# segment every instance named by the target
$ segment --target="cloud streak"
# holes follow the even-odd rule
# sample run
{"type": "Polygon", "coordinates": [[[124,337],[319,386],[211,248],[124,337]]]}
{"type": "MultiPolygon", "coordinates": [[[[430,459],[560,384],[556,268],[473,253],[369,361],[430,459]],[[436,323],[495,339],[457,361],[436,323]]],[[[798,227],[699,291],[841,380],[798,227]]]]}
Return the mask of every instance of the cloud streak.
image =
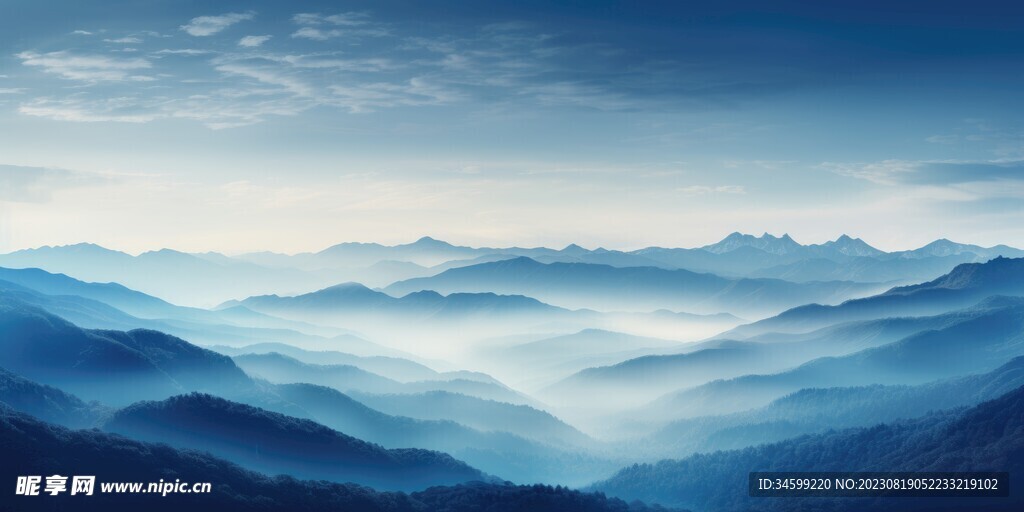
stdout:
{"type": "Polygon", "coordinates": [[[41,203],[49,201],[55,191],[88,185],[101,183],[107,180],[97,175],[59,169],[37,167],[6,165],[0,164],[0,202],[33,203],[41,203]]]}
{"type": "Polygon", "coordinates": [[[847,164],[825,163],[821,167],[841,175],[865,180],[884,185],[926,185],[937,186],[996,181],[1024,181],[1024,162],[1019,161],[966,162],[885,160],[880,162],[847,164]]]}
{"type": "Polygon", "coordinates": [[[271,39],[272,35],[263,35],[257,36],[250,35],[241,38],[238,43],[238,46],[249,48],[253,48],[258,47],[262,45],[266,42],[271,39]]]}
{"type": "Polygon", "coordinates": [[[233,25],[243,21],[252,20],[255,16],[255,12],[249,11],[242,13],[230,13],[214,16],[202,16],[191,19],[189,23],[181,26],[179,28],[192,36],[203,37],[211,36],[224,30],[233,25]]]}
{"type": "Polygon", "coordinates": [[[57,51],[43,54],[32,52],[22,52],[15,55],[22,60],[23,65],[42,69],[44,72],[54,74],[66,79],[90,82],[117,81],[152,81],[153,77],[137,74],[141,70],[145,70],[152,67],[150,62],[142,58],[117,58],[104,55],[88,54],[77,54],[66,51],[57,51]]]}

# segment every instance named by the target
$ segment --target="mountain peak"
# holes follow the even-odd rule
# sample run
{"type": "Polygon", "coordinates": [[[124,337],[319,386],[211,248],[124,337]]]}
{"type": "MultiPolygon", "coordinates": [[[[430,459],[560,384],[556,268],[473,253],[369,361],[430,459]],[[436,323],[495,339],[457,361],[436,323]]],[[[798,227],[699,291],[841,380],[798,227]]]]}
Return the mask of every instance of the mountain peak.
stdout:
{"type": "Polygon", "coordinates": [[[876,256],[882,254],[883,252],[865,242],[859,238],[853,238],[846,234],[843,234],[835,240],[824,243],[819,247],[832,249],[843,255],[859,257],[864,256],[876,256]]]}
{"type": "Polygon", "coordinates": [[[718,243],[702,247],[702,249],[713,253],[720,254],[733,251],[742,247],[749,246],[772,254],[781,255],[790,254],[800,250],[804,247],[793,240],[787,233],[778,238],[766,232],[759,237],[751,235],[734,232],[718,243]]]}
{"type": "Polygon", "coordinates": [[[320,292],[340,293],[367,292],[373,292],[371,289],[360,283],[356,282],[344,282],[346,283],[337,284],[320,290],[320,292]]]}
{"type": "Polygon", "coordinates": [[[423,236],[412,244],[409,245],[420,246],[443,247],[451,247],[451,245],[447,242],[433,238],[429,236],[423,236]]]}
{"type": "Polygon", "coordinates": [[[571,243],[559,251],[557,251],[564,254],[573,255],[579,255],[587,253],[589,251],[582,247],[574,243],[571,243]]]}

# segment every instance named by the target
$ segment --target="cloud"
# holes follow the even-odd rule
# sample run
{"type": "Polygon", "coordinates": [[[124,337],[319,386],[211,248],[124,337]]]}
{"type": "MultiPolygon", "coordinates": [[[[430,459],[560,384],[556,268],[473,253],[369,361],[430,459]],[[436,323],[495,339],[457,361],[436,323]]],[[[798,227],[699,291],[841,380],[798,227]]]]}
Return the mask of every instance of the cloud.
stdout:
{"type": "Polygon", "coordinates": [[[380,25],[370,26],[369,14],[360,12],[348,12],[325,16],[318,13],[303,13],[297,14],[292,18],[293,22],[302,26],[290,36],[292,37],[321,41],[342,37],[383,37],[390,34],[389,30],[380,25]],[[326,28],[328,27],[344,27],[342,28],[326,28]]]}
{"type": "Polygon", "coordinates": [[[43,72],[55,74],[67,79],[78,80],[89,82],[112,81],[151,81],[152,77],[134,74],[138,70],[151,68],[150,62],[141,58],[122,59],[101,55],[78,55],[65,51],[59,51],[41,54],[31,52],[21,52],[16,55],[24,65],[42,68],[43,72]]]}
{"type": "Polygon", "coordinates": [[[881,162],[848,164],[826,163],[820,166],[841,175],[863,179],[885,185],[922,185],[937,186],[1009,180],[1014,181],[1024,180],[1024,161],[961,162],[949,161],[920,161],[886,160],[881,162]]]}
{"type": "Polygon", "coordinates": [[[109,39],[102,40],[109,43],[128,44],[135,44],[142,43],[142,39],[137,37],[121,37],[123,38],[109,39]]]}
{"type": "Polygon", "coordinates": [[[373,83],[346,85],[333,85],[328,88],[333,95],[324,102],[336,106],[346,108],[353,113],[362,113],[371,112],[378,108],[391,108],[401,106],[415,106],[438,105],[452,102],[458,100],[458,94],[432,83],[423,78],[414,78],[405,83],[373,83]]]}
{"type": "Polygon", "coordinates": [[[74,35],[84,35],[88,36],[89,35],[93,35],[93,32],[88,31],[84,30],[75,30],[71,33],[74,35]]]}
{"type": "Polygon", "coordinates": [[[222,31],[230,26],[243,21],[252,20],[255,16],[255,12],[249,11],[244,13],[228,13],[216,16],[202,16],[194,18],[187,24],[180,26],[180,29],[193,36],[203,37],[212,35],[222,31]]]}
{"type": "Polygon", "coordinates": [[[301,13],[294,15],[292,19],[294,23],[301,25],[321,25],[328,24],[340,26],[356,26],[368,24],[369,13],[359,12],[348,12],[325,16],[318,13],[301,13]]]}
{"type": "Polygon", "coordinates": [[[926,138],[926,142],[937,144],[953,144],[959,141],[960,137],[957,135],[934,135],[926,138]]]}
{"type": "Polygon", "coordinates": [[[828,162],[822,163],[819,167],[839,175],[862,179],[881,184],[894,184],[899,182],[901,175],[914,172],[918,163],[899,160],[885,160],[880,162],[868,163],[840,163],[828,162]]]}
{"type": "Polygon", "coordinates": [[[20,105],[18,109],[19,113],[35,117],[41,117],[56,120],[78,122],[108,122],[145,123],[163,117],[160,113],[138,99],[129,97],[112,98],[88,100],[79,98],[54,99],[50,98],[37,98],[20,105]]]}
{"type": "Polygon", "coordinates": [[[290,36],[294,38],[304,38],[314,40],[324,41],[334,37],[339,37],[343,32],[336,29],[325,31],[310,27],[302,27],[290,36]]]}
{"type": "Polygon", "coordinates": [[[99,183],[108,179],[97,175],[60,169],[7,165],[0,164],[0,202],[39,203],[49,201],[54,191],[99,183]]]}
{"type": "Polygon", "coordinates": [[[195,49],[163,49],[152,53],[155,55],[189,55],[187,56],[204,55],[209,54],[213,52],[209,50],[195,49]]]}
{"type": "Polygon", "coordinates": [[[387,30],[378,28],[356,29],[333,29],[325,30],[307,26],[299,29],[290,36],[293,38],[301,38],[320,41],[324,41],[345,36],[348,37],[383,37],[390,34],[387,30]]]}
{"type": "Polygon", "coordinates": [[[675,189],[679,193],[688,196],[696,196],[716,194],[730,194],[739,195],[746,194],[745,187],[738,185],[725,185],[713,186],[693,185],[675,189]]]}
{"type": "Polygon", "coordinates": [[[258,36],[245,36],[239,40],[238,45],[242,47],[247,47],[251,48],[260,46],[267,41],[273,36],[269,35],[260,35],[258,36]]]}

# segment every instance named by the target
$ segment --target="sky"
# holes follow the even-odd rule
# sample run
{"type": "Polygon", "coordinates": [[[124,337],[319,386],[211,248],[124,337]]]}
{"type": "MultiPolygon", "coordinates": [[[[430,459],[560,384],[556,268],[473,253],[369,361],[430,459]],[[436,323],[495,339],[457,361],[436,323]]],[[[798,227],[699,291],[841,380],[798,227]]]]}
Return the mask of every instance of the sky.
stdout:
{"type": "Polygon", "coordinates": [[[754,2],[505,2],[397,1],[263,2],[8,0],[0,4],[0,252],[38,246],[90,242],[134,253],[166,247],[189,251],[311,251],[345,241],[408,242],[427,235],[464,245],[638,248],[655,245],[687,248],[712,243],[732,232],[789,234],[802,243],[819,243],[845,233],[887,250],[913,248],[942,237],[966,243],[1024,245],[1024,4],[1017,2],[754,2]]]}

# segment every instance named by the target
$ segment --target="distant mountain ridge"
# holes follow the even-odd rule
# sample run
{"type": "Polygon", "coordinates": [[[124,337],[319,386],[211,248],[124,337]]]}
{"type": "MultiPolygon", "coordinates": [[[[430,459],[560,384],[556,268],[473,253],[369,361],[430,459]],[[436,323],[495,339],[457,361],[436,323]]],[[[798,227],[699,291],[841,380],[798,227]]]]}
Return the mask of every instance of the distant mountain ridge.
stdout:
{"type": "Polygon", "coordinates": [[[801,245],[787,234],[777,237],[767,233],[758,237],[734,232],[721,241],[698,248],[650,247],[634,250],[587,249],[573,243],[561,249],[542,247],[472,247],[455,245],[426,236],[410,244],[340,243],[315,253],[284,254],[261,252],[230,256],[212,252],[192,254],[166,249],[146,252],[136,256],[90,244],[39,247],[0,255],[0,266],[15,268],[40,268],[51,272],[64,273],[84,281],[115,282],[181,304],[206,306],[246,296],[276,294],[295,295],[345,281],[355,281],[379,287],[413,278],[428,277],[453,268],[526,256],[542,263],[584,263],[626,267],[654,267],[712,273],[728,277],[775,277],[798,282],[840,280],[908,283],[931,279],[962,263],[980,262],[997,256],[1023,257],[1022,250],[1003,245],[984,247],[941,239],[914,250],[884,252],[845,234],[822,244],[801,245]],[[917,261],[915,265],[904,264],[906,260],[917,261]]]}
{"type": "Polygon", "coordinates": [[[809,302],[833,302],[875,290],[876,286],[849,282],[799,283],[769,279],[725,278],[713,274],[692,272],[688,270],[651,267],[622,267],[585,263],[542,263],[526,257],[450,269],[431,277],[400,281],[383,289],[390,295],[400,296],[426,290],[449,294],[490,292],[533,297],[547,303],[575,309],[584,308],[602,311],[647,311],[665,308],[698,313],[718,313],[724,311],[741,315],[754,315],[809,302]]]}
{"type": "Polygon", "coordinates": [[[805,332],[835,323],[875,318],[899,316],[923,316],[936,314],[969,306],[988,297],[997,295],[1024,296],[1024,258],[998,257],[984,263],[971,263],[958,265],[948,273],[933,280],[919,284],[892,288],[878,295],[850,300],[838,305],[809,304],[785,311],[773,317],[738,327],[719,336],[743,338],[766,332],[805,332]]]}

